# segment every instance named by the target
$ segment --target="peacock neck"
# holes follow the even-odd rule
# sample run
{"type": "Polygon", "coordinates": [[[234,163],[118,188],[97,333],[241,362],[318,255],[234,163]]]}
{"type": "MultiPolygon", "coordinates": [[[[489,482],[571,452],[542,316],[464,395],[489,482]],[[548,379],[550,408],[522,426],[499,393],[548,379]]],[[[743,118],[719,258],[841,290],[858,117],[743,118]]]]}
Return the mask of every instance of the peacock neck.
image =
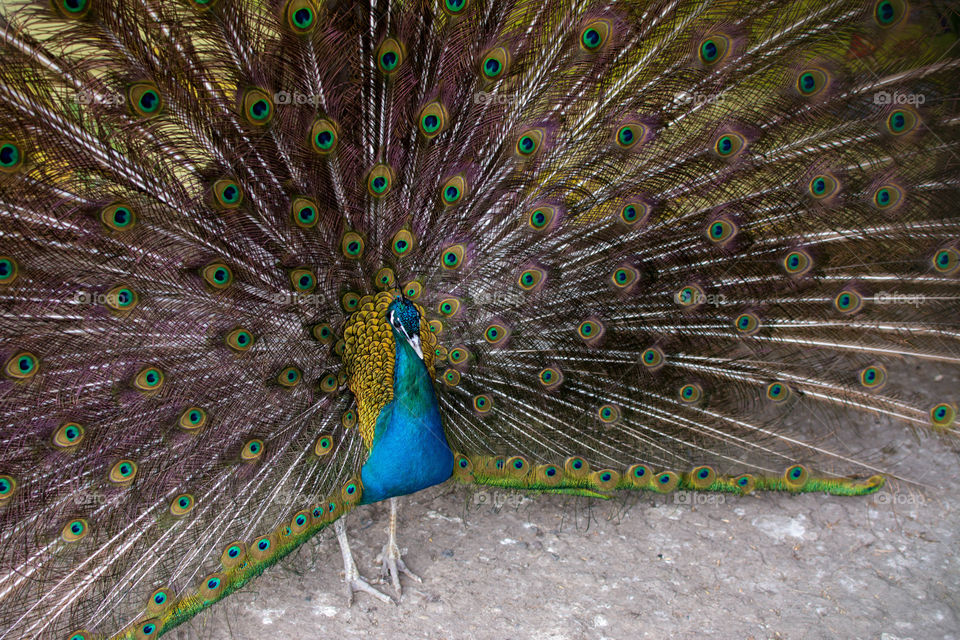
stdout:
{"type": "Polygon", "coordinates": [[[409,494],[447,480],[453,471],[453,455],[444,433],[432,378],[423,361],[405,339],[394,331],[396,348],[393,378],[393,400],[384,407],[377,419],[372,446],[368,457],[361,470],[364,503],[376,502],[390,497],[409,494]]]}

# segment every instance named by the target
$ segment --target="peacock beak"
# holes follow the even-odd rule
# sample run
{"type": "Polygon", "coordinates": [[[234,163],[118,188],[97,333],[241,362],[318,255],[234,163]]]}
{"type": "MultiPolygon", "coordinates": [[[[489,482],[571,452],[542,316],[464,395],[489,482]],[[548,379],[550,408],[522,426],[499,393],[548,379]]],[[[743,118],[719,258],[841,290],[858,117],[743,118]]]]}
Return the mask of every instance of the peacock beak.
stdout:
{"type": "Polygon", "coordinates": [[[419,335],[415,335],[411,337],[407,335],[407,338],[409,343],[422,361],[424,358],[420,337],[419,335]]]}

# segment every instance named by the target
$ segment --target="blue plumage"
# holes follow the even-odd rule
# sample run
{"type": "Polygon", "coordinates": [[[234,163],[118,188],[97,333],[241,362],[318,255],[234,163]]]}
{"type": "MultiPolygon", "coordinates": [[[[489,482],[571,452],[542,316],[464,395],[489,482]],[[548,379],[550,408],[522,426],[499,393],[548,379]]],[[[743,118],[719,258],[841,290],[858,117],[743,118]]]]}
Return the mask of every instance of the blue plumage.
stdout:
{"type": "Polygon", "coordinates": [[[407,336],[417,336],[419,332],[419,318],[412,304],[397,299],[391,306],[396,321],[391,325],[396,347],[393,387],[393,400],[384,407],[377,419],[372,449],[361,470],[361,477],[364,488],[362,503],[373,503],[387,498],[409,494],[444,481],[451,476],[453,468],[453,455],[442,428],[438,404],[431,377],[421,357],[407,336]]]}

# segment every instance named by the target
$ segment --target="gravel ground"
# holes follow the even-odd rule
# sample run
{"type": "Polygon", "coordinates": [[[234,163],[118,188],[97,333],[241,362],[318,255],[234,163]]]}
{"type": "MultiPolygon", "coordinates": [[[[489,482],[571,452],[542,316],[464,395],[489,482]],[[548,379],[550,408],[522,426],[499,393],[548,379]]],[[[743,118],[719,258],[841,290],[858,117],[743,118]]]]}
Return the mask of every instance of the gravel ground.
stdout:
{"type": "MultiPolygon", "coordinates": [[[[332,531],[324,532],[242,591],[168,635],[180,639],[240,640],[272,638],[474,638],[483,640],[519,636],[547,640],[590,638],[721,638],[788,639],[855,638],[891,640],[960,639],[960,514],[957,446],[943,447],[931,439],[914,440],[900,427],[890,426],[901,455],[924,482],[941,488],[885,487],[881,493],[862,499],[818,495],[711,496],[707,494],[639,495],[626,502],[485,492],[442,485],[405,499],[400,519],[400,544],[410,567],[424,578],[422,585],[405,578],[402,603],[391,606],[359,593],[352,607],[346,606],[340,554],[332,531]]],[[[347,528],[361,574],[377,576],[376,556],[385,539],[388,505],[371,505],[347,516],[347,528]]]]}

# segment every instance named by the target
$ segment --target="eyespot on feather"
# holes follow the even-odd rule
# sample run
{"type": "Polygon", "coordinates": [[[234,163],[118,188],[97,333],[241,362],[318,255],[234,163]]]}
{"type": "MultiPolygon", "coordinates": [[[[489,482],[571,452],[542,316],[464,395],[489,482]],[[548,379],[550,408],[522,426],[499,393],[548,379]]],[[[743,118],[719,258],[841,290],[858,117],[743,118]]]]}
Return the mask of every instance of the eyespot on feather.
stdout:
{"type": "Polygon", "coordinates": [[[139,303],[139,296],[134,290],[124,285],[119,285],[109,290],[104,296],[103,300],[107,307],[114,311],[117,315],[122,317],[130,313],[139,303]]]}
{"type": "Polygon", "coordinates": [[[455,17],[461,15],[469,5],[469,0],[443,0],[443,11],[450,16],[455,17]]]}
{"type": "Polygon", "coordinates": [[[394,173],[392,168],[386,164],[377,164],[368,172],[366,181],[368,193],[375,198],[382,198],[388,195],[393,188],[394,178],[394,173]]]}
{"type": "Polygon", "coordinates": [[[315,289],[317,282],[316,276],[311,270],[302,268],[292,270],[289,275],[291,284],[295,292],[303,294],[311,292],[315,289]]]}
{"type": "Polygon", "coordinates": [[[181,517],[186,515],[191,511],[192,511],[196,503],[194,497],[190,494],[184,493],[175,497],[170,504],[170,513],[176,517],[181,517]]]}
{"type": "Polygon", "coordinates": [[[340,244],[342,254],[349,259],[359,259],[363,254],[365,247],[364,239],[360,234],[351,231],[344,234],[340,244]]]}
{"type": "Polygon", "coordinates": [[[543,144],[545,135],[543,129],[537,128],[524,131],[518,138],[515,149],[517,154],[522,158],[532,158],[538,153],[543,144]]]}
{"type": "Polygon", "coordinates": [[[688,481],[693,488],[697,490],[704,490],[710,487],[717,479],[717,475],[714,469],[708,466],[698,466],[691,470],[687,477],[688,481]]]}
{"type": "Polygon", "coordinates": [[[18,486],[18,481],[11,475],[4,474],[0,476],[0,505],[7,503],[16,493],[18,486]]]}
{"type": "Polygon", "coordinates": [[[449,114],[444,104],[437,100],[424,104],[419,113],[417,119],[418,127],[421,135],[428,140],[432,139],[441,134],[449,126],[449,114]]]}
{"type": "Polygon", "coordinates": [[[192,406],[182,412],[178,421],[178,426],[187,431],[195,431],[203,428],[206,424],[208,416],[206,411],[200,407],[192,406]]]}
{"type": "Polygon", "coordinates": [[[649,485],[654,475],[653,470],[645,464],[634,464],[627,469],[624,476],[634,488],[644,488],[649,485]]]}
{"type": "Polygon", "coordinates": [[[231,285],[234,277],[231,269],[225,264],[221,262],[214,262],[204,267],[201,274],[206,283],[216,290],[221,290],[225,289],[231,285]]]}
{"type": "Polygon", "coordinates": [[[603,19],[598,19],[588,22],[581,30],[579,36],[579,45],[581,50],[588,53],[593,53],[602,50],[609,42],[613,32],[611,22],[603,19]]]}
{"type": "Polygon", "coordinates": [[[124,485],[131,483],[136,478],[137,472],[137,464],[133,461],[126,458],[115,463],[109,471],[108,478],[112,483],[124,485]]]}
{"type": "Polygon", "coordinates": [[[308,36],[313,32],[317,24],[317,8],[315,4],[312,0],[288,0],[285,4],[283,10],[283,15],[285,24],[290,31],[296,35],[301,36],[308,36]]]}
{"type": "Polygon", "coordinates": [[[0,286],[4,286],[12,284],[17,279],[19,268],[16,260],[8,256],[0,256],[0,286]]]}
{"type": "Polygon", "coordinates": [[[0,173],[4,173],[11,174],[16,172],[23,166],[24,160],[24,153],[22,148],[16,141],[9,139],[0,139],[0,173]]]}
{"type": "Polygon", "coordinates": [[[229,543],[223,550],[220,557],[221,565],[226,569],[231,569],[240,565],[245,561],[247,552],[245,543],[239,540],[229,543]]]}
{"type": "Polygon", "coordinates": [[[208,602],[216,600],[220,595],[226,584],[223,574],[215,573],[209,575],[200,582],[199,595],[203,601],[208,602]]]}
{"type": "Polygon", "coordinates": [[[564,463],[564,473],[568,476],[581,479],[588,477],[591,471],[590,466],[584,459],[578,456],[567,457],[564,463]]]}
{"type": "Polygon", "coordinates": [[[888,29],[897,25],[902,22],[909,10],[909,5],[907,0],[877,0],[874,5],[872,14],[874,22],[883,29],[888,29]]]}
{"type": "Polygon", "coordinates": [[[241,459],[245,461],[252,461],[261,457],[265,448],[263,441],[259,439],[252,439],[246,442],[241,451],[241,459]]]}
{"type": "Polygon", "coordinates": [[[322,156],[328,155],[332,153],[336,150],[339,137],[337,124],[332,120],[325,118],[318,118],[311,127],[310,134],[310,144],[313,151],[322,156]]]}
{"type": "Polygon", "coordinates": [[[712,33],[705,36],[699,43],[697,49],[697,55],[700,62],[707,67],[712,67],[717,65],[726,59],[731,51],[731,39],[727,35],[720,33],[712,33]]]}
{"type": "Polygon", "coordinates": [[[40,371],[40,361],[32,352],[22,351],[13,355],[7,362],[4,369],[6,375],[16,381],[26,381],[34,377],[40,371]]]}
{"type": "Polygon", "coordinates": [[[156,393],[160,391],[165,381],[164,373],[158,367],[146,367],[139,372],[133,381],[133,386],[140,391],[147,393],[156,393]]]}
{"type": "Polygon", "coordinates": [[[556,216],[557,210],[555,207],[548,205],[539,205],[530,210],[526,216],[528,226],[535,231],[545,231],[551,227],[556,216]]]}
{"type": "Polygon", "coordinates": [[[319,457],[325,456],[331,453],[333,449],[333,437],[328,434],[323,434],[317,438],[314,448],[314,454],[319,457]]]}
{"type": "Polygon", "coordinates": [[[812,67],[803,70],[798,74],[795,85],[795,89],[799,95],[805,98],[811,98],[820,94],[829,86],[830,80],[830,74],[824,69],[817,67],[812,67]]]}
{"type": "Polygon", "coordinates": [[[92,7],[93,0],[52,0],[53,7],[61,17],[74,20],[81,20],[87,17],[92,7]]]}
{"type": "Polygon", "coordinates": [[[292,388],[298,385],[302,379],[302,373],[299,368],[292,366],[287,366],[278,375],[276,380],[279,385],[289,388],[292,388]]]}
{"type": "Polygon", "coordinates": [[[227,211],[231,211],[240,207],[243,201],[243,193],[236,181],[230,178],[225,178],[216,181],[213,185],[213,193],[216,205],[220,208],[227,211]]]}
{"type": "Polygon", "coordinates": [[[291,203],[291,217],[294,224],[299,227],[305,229],[311,229],[315,227],[319,220],[319,210],[318,206],[314,200],[305,196],[296,196],[291,203]]]}
{"type": "Polygon", "coordinates": [[[391,243],[391,250],[397,258],[403,258],[411,254],[415,247],[415,239],[412,233],[406,229],[402,229],[393,236],[391,243]]]}
{"type": "Polygon", "coordinates": [[[462,201],[467,191],[467,183],[464,175],[456,175],[445,181],[440,190],[442,204],[446,207],[450,207],[462,201]]]}
{"type": "Polygon", "coordinates": [[[248,330],[238,327],[229,332],[224,339],[226,346],[236,353],[243,353],[249,350],[255,342],[255,338],[248,330]]]}
{"type": "Polygon", "coordinates": [[[82,518],[79,518],[68,521],[61,530],[61,538],[64,542],[71,543],[79,542],[89,534],[89,526],[86,520],[82,518]]]}
{"type": "Polygon", "coordinates": [[[503,45],[490,49],[481,56],[479,66],[479,74],[482,80],[488,82],[493,82],[500,79],[508,72],[511,59],[509,51],[503,45]]]}
{"type": "Polygon", "coordinates": [[[405,49],[402,44],[396,38],[385,38],[378,47],[375,54],[378,68],[382,73],[389,76],[394,74],[398,71],[405,60],[405,49]]]}
{"type": "Polygon", "coordinates": [[[808,470],[802,465],[797,464],[791,466],[786,469],[783,475],[784,482],[789,490],[798,491],[807,483],[809,476],[808,470]]]}
{"type": "Polygon", "coordinates": [[[675,490],[679,484],[680,478],[674,471],[662,471],[655,475],[650,485],[657,493],[669,493],[675,490]]]}
{"type": "Polygon", "coordinates": [[[52,437],[52,442],[54,446],[63,449],[69,449],[78,445],[82,442],[85,434],[85,430],[78,422],[66,422],[59,427],[54,433],[52,437]]]}
{"type": "Polygon", "coordinates": [[[103,208],[100,213],[100,219],[103,224],[109,231],[122,232],[128,231],[135,227],[137,222],[137,217],[133,209],[125,203],[121,202],[117,202],[103,208]]]}
{"type": "Polygon", "coordinates": [[[162,96],[156,85],[151,82],[138,82],[131,85],[127,90],[127,96],[128,103],[133,114],[142,118],[152,118],[161,114],[164,108],[164,104],[162,96]]]}
{"type": "Polygon", "coordinates": [[[590,473],[590,480],[597,490],[602,491],[611,491],[615,489],[619,483],[620,479],[620,473],[611,469],[603,469],[590,473]]]}

